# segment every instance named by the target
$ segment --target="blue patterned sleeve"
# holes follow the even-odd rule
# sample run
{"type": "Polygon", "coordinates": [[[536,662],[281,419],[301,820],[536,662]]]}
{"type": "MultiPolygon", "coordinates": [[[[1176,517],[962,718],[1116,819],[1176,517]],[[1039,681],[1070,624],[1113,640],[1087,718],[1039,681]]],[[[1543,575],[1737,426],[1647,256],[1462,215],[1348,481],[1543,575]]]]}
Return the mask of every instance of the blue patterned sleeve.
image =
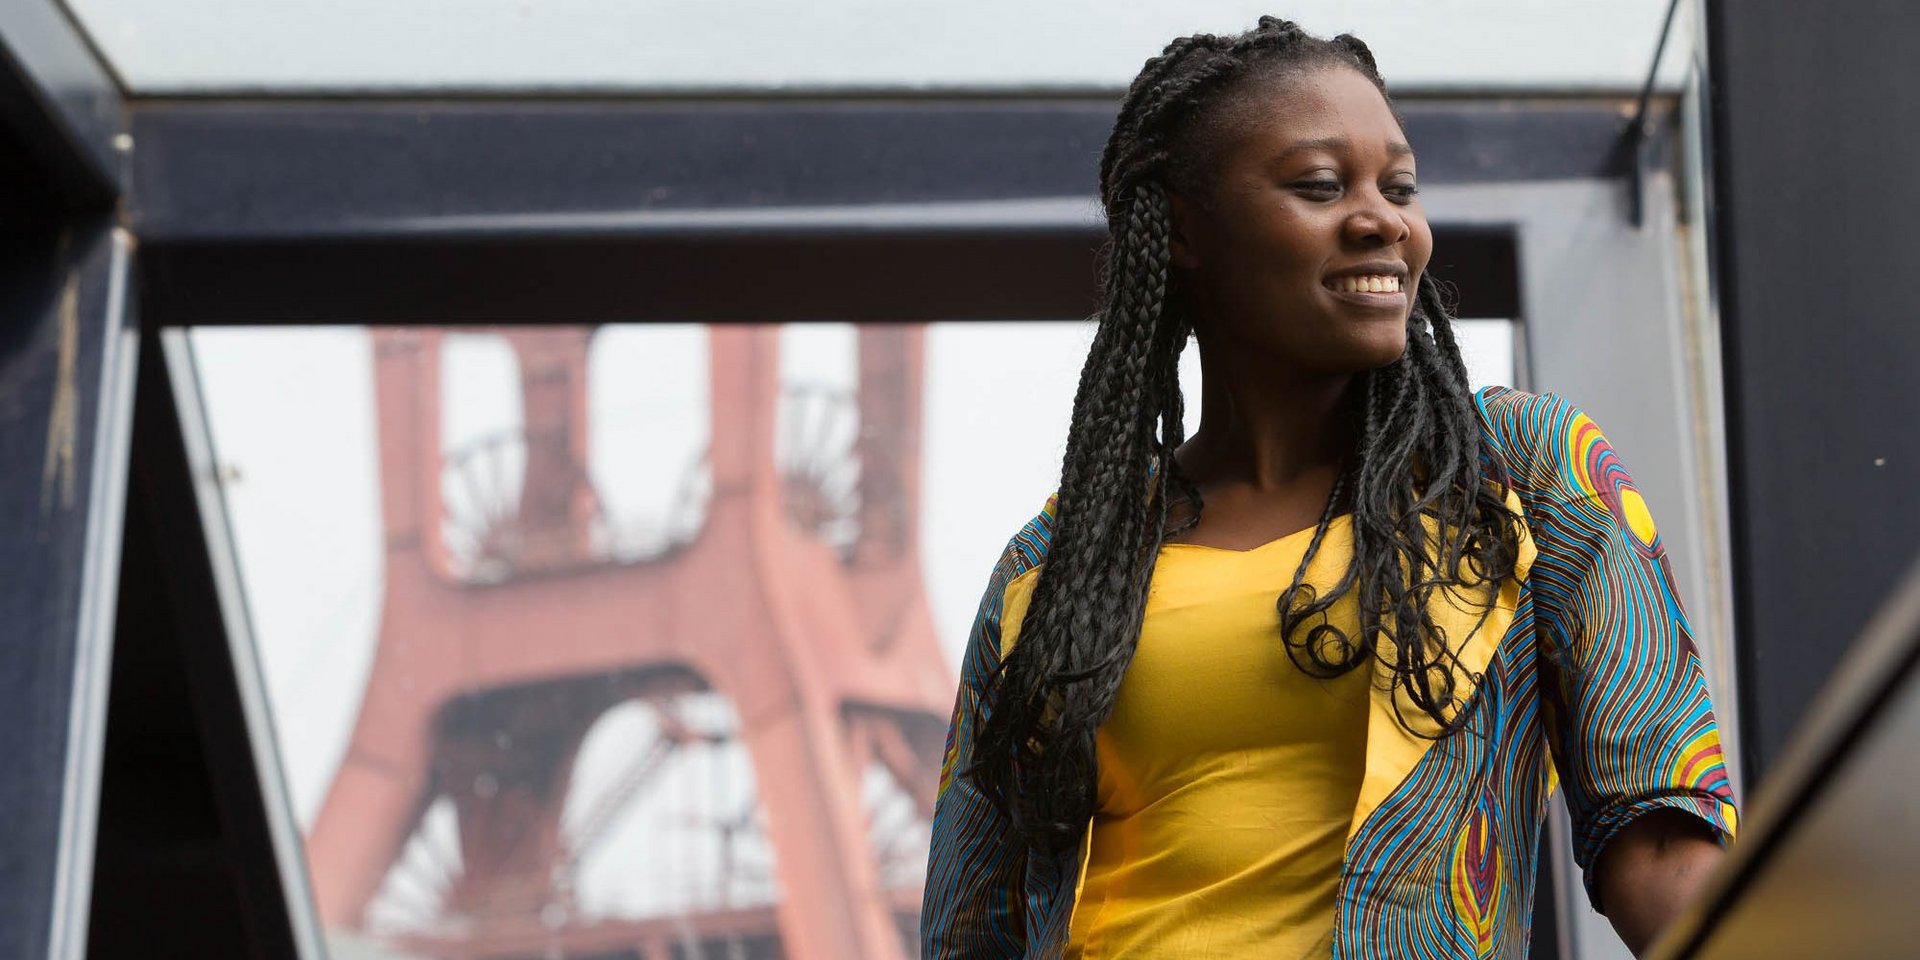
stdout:
{"type": "Polygon", "coordinates": [[[1737,815],[1708,689],[1659,535],[1643,499],[1603,432],[1585,413],[1558,397],[1508,393],[1483,402],[1503,443],[1540,552],[1530,574],[1542,657],[1541,694],[1550,746],[1572,819],[1574,853],[1595,908],[1601,910],[1593,865],[1607,843],[1635,818],[1659,808],[1676,808],[1702,819],[1727,843],[1735,832],[1737,815]]]}
{"type": "Polygon", "coordinates": [[[1053,502],[1049,501],[1047,511],[1028,524],[1009,544],[993,572],[969,636],[945,750],[934,813],[921,923],[922,957],[926,960],[984,960],[1021,957],[1025,953],[1027,898],[1023,889],[1027,857],[1008,820],[968,776],[984,690],[998,668],[1001,654],[1002,620],[1008,583],[1039,562],[1051,530],[1053,502]]]}

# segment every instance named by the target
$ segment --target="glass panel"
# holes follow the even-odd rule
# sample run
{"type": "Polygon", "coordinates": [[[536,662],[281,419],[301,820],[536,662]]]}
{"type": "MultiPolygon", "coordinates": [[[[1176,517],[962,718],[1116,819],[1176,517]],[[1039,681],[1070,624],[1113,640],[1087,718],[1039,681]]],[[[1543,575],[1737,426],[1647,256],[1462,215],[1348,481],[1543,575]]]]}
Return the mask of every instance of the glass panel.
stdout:
{"type": "MultiPolygon", "coordinates": [[[[595,0],[463,0],[396,4],[382,0],[283,0],[265,3],[230,0],[66,0],[70,9],[135,93],[218,92],[789,90],[1123,90],[1143,61],[1177,36],[1197,31],[1234,32],[1251,26],[1274,5],[1254,0],[1143,0],[1119,9],[1104,0],[1058,0],[1042,6],[1019,0],[949,4],[822,0],[802,5],[762,0],[653,0],[644,4],[595,0]]],[[[1477,0],[1471,3],[1409,3],[1390,0],[1294,0],[1284,14],[1323,36],[1352,30],[1372,45],[1388,80],[1399,90],[1636,91],[1645,77],[1667,0],[1618,0],[1544,4],[1534,0],[1477,0]]],[[[1686,49],[1692,40],[1690,16],[1675,25],[1674,49],[1686,49]]],[[[1683,57],[1668,56],[1668,89],[1681,78],[1683,57]]]]}
{"type": "MultiPolygon", "coordinates": [[[[1075,383],[1092,328],[1077,322],[868,326],[631,326],[453,331],[362,329],[200,329],[192,337],[295,816],[302,828],[319,912],[341,957],[377,950],[422,957],[894,957],[912,955],[932,796],[959,659],[988,572],[1008,537],[1038,510],[1056,478],[1075,383]]],[[[1512,324],[1486,319],[1461,324],[1477,381],[1512,379],[1512,324]]]]}

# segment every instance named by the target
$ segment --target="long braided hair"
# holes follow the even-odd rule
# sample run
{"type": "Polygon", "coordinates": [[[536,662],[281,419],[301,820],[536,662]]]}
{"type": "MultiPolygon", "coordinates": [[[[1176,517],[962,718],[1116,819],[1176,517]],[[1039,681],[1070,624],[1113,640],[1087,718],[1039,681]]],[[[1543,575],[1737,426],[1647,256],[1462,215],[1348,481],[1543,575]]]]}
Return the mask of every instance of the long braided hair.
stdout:
{"type": "MultiPolygon", "coordinates": [[[[1206,173],[1204,154],[1223,105],[1277,73],[1336,65],[1357,70],[1387,95],[1370,50],[1352,35],[1318,39],[1287,21],[1264,16],[1257,27],[1238,36],[1193,35],[1176,40],[1144,65],[1125,98],[1100,162],[1100,186],[1110,232],[1101,275],[1105,302],[1075,396],[1050,547],[1016,644],[982,693],[980,729],[972,775],[1034,849],[1057,852],[1076,845],[1096,802],[1095,735],[1108,716],[1139,639],[1149,581],[1162,540],[1197,523],[1202,499],[1173,456],[1185,438],[1177,362],[1191,331],[1170,273],[1170,190],[1206,173]]],[[[1441,286],[1423,274],[1408,323],[1408,349],[1394,364],[1359,375],[1351,398],[1358,438],[1296,571],[1276,602],[1280,631],[1292,659],[1311,675],[1331,678],[1378,659],[1398,695],[1438,722],[1442,737],[1463,727],[1449,642],[1426,610],[1435,590],[1480,585],[1490,594],[1514,569],[1520,522],[1506,507],[1504,479],[1486,476],[1482,436],[1441,286]],[[1338,581],[1323,593],[1305,580],[1306,570],[1341,506],[1352,513],[1353,560],[1338,581]],[[1326,612],[1349,593],[1356,597],[1360,623],[1352,636],[1330,622],[1326,612]]]]}

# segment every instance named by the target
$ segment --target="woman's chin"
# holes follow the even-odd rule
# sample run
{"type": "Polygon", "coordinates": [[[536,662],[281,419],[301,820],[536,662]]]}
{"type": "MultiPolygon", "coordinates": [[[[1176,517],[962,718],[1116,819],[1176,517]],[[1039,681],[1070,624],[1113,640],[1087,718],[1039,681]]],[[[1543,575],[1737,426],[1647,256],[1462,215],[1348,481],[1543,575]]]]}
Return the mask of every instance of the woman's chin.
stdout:
{"type": "Polygon", "coordinates": [[[1407,352],[1407,342],[1403,329],[1397,337],[1385,337],[1360,343],[1354,345],[1354,361],[1350,366],[1355,372],[1384,368],[1398,362],[1407,352]]]}
{"type": "Polygon", "coordinates": [[[1401,360],[1407,352],[1407,346],[1404,340],[1390,349],[1384,350],[1380,353],[1377,361],[1373,367],[1377,369],[1389,366],[1401,360]]]}

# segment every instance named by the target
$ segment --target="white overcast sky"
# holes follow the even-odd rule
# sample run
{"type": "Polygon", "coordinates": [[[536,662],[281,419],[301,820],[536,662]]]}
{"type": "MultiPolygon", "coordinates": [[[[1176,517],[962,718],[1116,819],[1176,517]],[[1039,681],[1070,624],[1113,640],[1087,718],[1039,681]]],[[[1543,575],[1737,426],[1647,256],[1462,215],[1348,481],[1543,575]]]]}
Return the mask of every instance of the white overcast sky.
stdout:
{"type": "MultiPolygon", "coordinates": [[[[134,92],[550,90],[601,91],[843,89],[1122,89],[1144,60],[1173,37],[1198,31],[1228,33],[1251,27],[1261,14],[1280,14],[1324,35],[1353,31],[1373,46],[1387,80],[1399,90],[1635,91],[1646,73],[1668,0],[1057,0],[809,0],[304,0],[65,0],[77,18],[134,92]]],[[[1694,3],[1687,3],[1669,49],[1683,52],[1692,44],[1694,3]]],[[[1672,56],[1663,78],[1679,79],[1682,56],[1672,56]]]]}

